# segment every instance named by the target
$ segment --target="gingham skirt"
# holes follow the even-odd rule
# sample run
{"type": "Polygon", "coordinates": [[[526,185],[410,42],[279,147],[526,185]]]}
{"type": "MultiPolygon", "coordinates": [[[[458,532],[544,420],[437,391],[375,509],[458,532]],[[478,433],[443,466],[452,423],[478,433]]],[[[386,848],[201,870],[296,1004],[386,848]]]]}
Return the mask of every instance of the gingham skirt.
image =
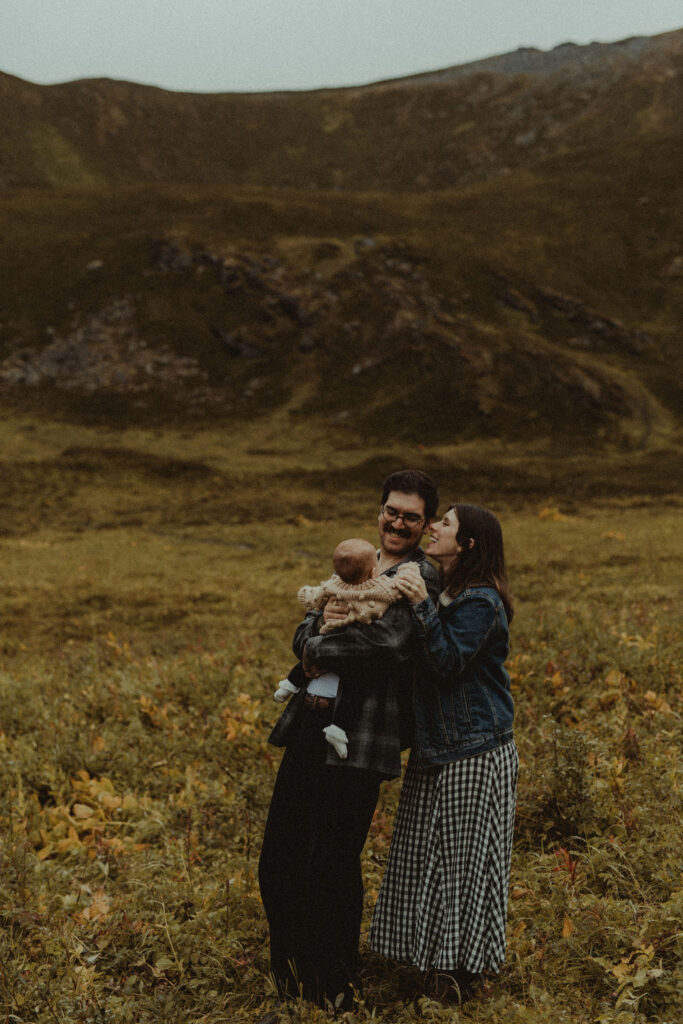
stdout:
{"type": "Polygon", "coordinates": [[[432,769],[408,766],[402,788],[387,865],[372,920],[369,939],[371,948],[389,958],[425,969],[453,970],[460,967],[473,973],[499,970],[505,955],[505,931],[519,755],[513,742],[492,751],[432,769]]]}

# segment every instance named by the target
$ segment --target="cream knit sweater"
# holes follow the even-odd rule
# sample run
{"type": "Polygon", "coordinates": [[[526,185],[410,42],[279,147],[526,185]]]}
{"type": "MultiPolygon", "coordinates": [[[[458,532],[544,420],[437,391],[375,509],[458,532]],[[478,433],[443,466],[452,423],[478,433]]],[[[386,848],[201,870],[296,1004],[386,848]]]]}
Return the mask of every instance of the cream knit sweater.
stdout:
{"type": "Polygon", "coordinates": [[[400,566],[393,578],[381,575],[356,584],[346,583],[336,574],[317,586],[302,586],[298,592],[298,600],[309,610],[322,610],[329,600],[335,598],[347,604],[349,610],[346,618],[338,622],[321,625],[319,632],[323,634],[355,622],[368,623],[383,616],[387,608],[403,596],[395,583],[406,566],[400,566]]]}

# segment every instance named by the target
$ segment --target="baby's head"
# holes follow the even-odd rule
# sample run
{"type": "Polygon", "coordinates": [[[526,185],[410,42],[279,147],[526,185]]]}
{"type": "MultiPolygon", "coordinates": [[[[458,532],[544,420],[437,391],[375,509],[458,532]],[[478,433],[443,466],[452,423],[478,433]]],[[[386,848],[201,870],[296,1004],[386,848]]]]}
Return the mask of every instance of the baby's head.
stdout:
{"type": "Polygon", "coordinates": [[[375,548],[367,541],[357,538],[352,538],[339,543],[333,552],[333,562],[336,574],[345,582],[351,584],[359,584],[378,574],[377,558],[375,548]]]}

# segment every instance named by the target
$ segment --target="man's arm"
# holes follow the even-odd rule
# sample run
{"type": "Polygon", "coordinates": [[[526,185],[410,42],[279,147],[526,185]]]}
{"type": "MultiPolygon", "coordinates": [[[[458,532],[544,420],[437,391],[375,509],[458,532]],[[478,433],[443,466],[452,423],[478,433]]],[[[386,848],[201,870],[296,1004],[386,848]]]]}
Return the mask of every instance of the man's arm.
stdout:
{"type": "MultiPolygon", "coordinates": [[[[321,635],[319,631],[324,617],[318,613],[309,613],[296,630],[293,642],[293,650],[298,660],[304,660],[304,649],[306,662],[339,674],[352,672],[386,670],[390,663],[396,665],[411,659],[416,654],[412,642],[415,632],[415,624],[406,601],[402,600],[388,607],[383,617],[368,624],[349,625],[340,630],[321,635]]],[[[427,590],[434,601],[438,600],[439,586],[438,574],[432,564],[423,559],[416,563],[424,579],[427,590]]]]}
{"type": "Polygon", "coordinates": [[[343,674],[367,674],[388,669],[414,657],[413,639],[415,626],[407,602],[402,600],[389,607],[384,616],[368,624],[349,625],[340,630],[317,636],[304,621],[296,632],[294,648],[296,654],[298,644],[307,661],[314,663],[317,667],[343,674]]]}
{"type": "Polygon", "coordinates": [[[322,624],[322,613],[312,611],[307,613],[303,621],[300,623],[295,632],[292,647],[294,654],[299,661],[303,661],[303,657],[304,649],[308,640],[312,637],[318,635],[319,629],[322,624]]]}

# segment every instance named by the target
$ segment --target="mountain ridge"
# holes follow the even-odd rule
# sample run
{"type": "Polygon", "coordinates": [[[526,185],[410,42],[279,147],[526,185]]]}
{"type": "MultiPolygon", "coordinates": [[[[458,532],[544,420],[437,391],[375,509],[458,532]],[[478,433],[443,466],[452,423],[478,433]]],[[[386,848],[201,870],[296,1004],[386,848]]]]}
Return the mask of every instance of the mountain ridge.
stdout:
{"type": "Polygon", "coordinates": [[[652,51],[673,41],[683,33],[683,29],[676,29],[650,36],[632,36],[610,42],[595,41],[585,44],[567,41],[545,50],[537,47],[520,46],[513,50],[435,69],[341,86],[321,86],[309,89],[255,90],[182,90],[108,76],[91,76],[52,83],[38,83],[0,70],[0,79],[4,77],[41,89],[92,82],[106,82],[122,84],[179,95],[201,95],[212,96],[233,95],[242,96],[297,95],[326,92],[344,92],[367,89],[390,84],[428,84],[432,77],[436,80],[488,71],[506,75],[529,74],[548,74],[572,65],[583,66],[601,61],[606,57],[635,59],[644,51],[652,51]]]}
{"type": "MultiPolygon", "coordinates": [[[[292,93],[174,93],[154,87],[101,78],[41,87],[6,76],[0,79],[3,131],[0,141],[0,187],[91,187],[140,181],[344,189],[417,190],[456,187],[581,148],[590,156],[589,148],[674,137],[681,100],[680,68],[683,57],[683,30],[647,40],[636,55],[623,58],[623,44],[594,44],[572,51],[579,55],[598,45],[601,57],[584,66],[578,58],[568,64],[571,75],[504,74],[482,69],[482,62],[460,68],[359,87],[292,93]],[[619,55],[607,65],[605,53],[619,55]]],[[[483,62],[494,65],[510,55],[483,62]]]]}
{"type": "Polygon", "coordinates": [[[584,45],[571,42],[561,43],[548,50],[522,46],[514,50],[448,67],[387,80],[385,82],[412,84],[427,84],[484,71],[504,75],[547,75],[604,62],[606,58],[613,61],[637,59],[643,52],[652,51],[674,40],[679,30],[652,36],[635,36],[609,43],[593,42],[584,45]]]}

